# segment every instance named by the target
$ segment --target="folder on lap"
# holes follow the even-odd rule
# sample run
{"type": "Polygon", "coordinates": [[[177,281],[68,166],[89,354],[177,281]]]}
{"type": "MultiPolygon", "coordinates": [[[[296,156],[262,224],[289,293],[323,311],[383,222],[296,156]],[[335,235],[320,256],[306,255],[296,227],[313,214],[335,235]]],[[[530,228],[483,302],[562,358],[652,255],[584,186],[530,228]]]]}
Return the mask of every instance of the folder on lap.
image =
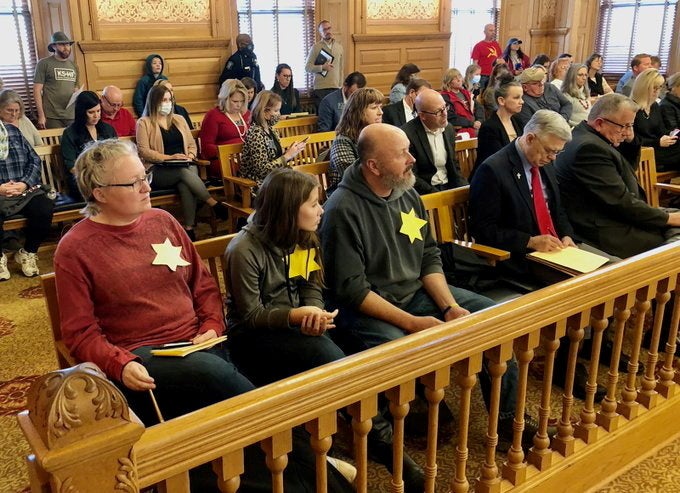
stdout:
{"type": "Polygon", "coordinates": [[[527,259],[544,264],[573,276],[578,274],[591,272],[597,269],[609,261],[609,259],[600,255],[573,247],[567,247],[563,249],[551,252],[532,252],[527,255],[527,259]]]}

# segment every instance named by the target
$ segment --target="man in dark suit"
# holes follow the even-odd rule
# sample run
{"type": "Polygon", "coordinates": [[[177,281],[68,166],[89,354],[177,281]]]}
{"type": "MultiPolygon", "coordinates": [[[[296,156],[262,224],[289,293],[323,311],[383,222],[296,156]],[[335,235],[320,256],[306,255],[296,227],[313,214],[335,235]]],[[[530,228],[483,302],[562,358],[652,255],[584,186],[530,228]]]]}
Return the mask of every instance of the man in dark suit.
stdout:
{"type": "Polygon", "coordinates": [[[406,134],[410,142],[409,152],[416,160],[414,165],[413,172],[416,178],[415,189],[420,195],[467,185],[467,181],[462,175],[456,158],[454,146],[455,132],[447,119],[447,106],[440,94],[432,89],[425,89],[416,97],[415,105],[418,116],[401,127],[406,134]]]}
{"type": "MultiPolygon", "coordinates": [[[[470,228],[475,240],[485,244],[510,251],[513,258],[498,265],[510,276],[526,284],[527,277],[535,288],[566,278],[564,274],[526,259],[526,254],[531,251],[550,252],[570,246],[576,247],[573,229],[563,208],[554,167],[549,166],[571,138],[571,130],[565,119],[556,112],[544,109],[536,111],[525,126],[523,135],[485,160],[476,171],[470,186],[470,228]]],[[[565,339],[557,354],[555,383],[564,387],[569,345],[565,339]]],[[[588,377],[587,367],[579,363],[576,370],[573,392],[576,397],[585,398],[585,387],[588,377]]],[[[603,252],[581,243],[577,247],[614,259],[603,252]]],[[[599,386],[596,392],[596,400],[602,400],[606,390],[599,386]]]]}
{"type": "Polygon", "coordinates": [[[575,245],[573,229],[563,208],[554,168],[548,166],[571,138],[571,132],[568,123],[558,114],[550,110],[538,110],[527,123],[523,135],[485,160],[476,172],[470,186],[470,228],[475,240],[487,245],[508,250],[513,254],[511,260],[502,263],[502,267],[510,270],[512,274],[526,276],[530,271],[530,264],[525,257],[528,252],[535,251],[548,252],[575,245]]]}
{"type": "Polygon", "coordinates": [[[382,122],[395,126],[400,127],[413,119],[417,116],[415,108],[415,99],[424,89],[431,89],[430,83],[423,79],[416,78],[410,80],[406,88],[406,94],[402,100],[385,106],[383,108],[382,122]]]}
{"type": "Polygon", "coordinates": [[[637,106],[631,99],[619,94],[609,94],[600,98],[592,107],[587,121],[582,122],[573,129],[573,138],[564,151],[556,160],[556,170],[560,185],[562,200],[571,223],[579,236],[593,245],[618,257],[627,257],[641,253],[663,244],[680,239],[680,211],[649,206],[634,174],[635,164],[628,161],[616,148],[625,140],[631,141],[637,106]]]}

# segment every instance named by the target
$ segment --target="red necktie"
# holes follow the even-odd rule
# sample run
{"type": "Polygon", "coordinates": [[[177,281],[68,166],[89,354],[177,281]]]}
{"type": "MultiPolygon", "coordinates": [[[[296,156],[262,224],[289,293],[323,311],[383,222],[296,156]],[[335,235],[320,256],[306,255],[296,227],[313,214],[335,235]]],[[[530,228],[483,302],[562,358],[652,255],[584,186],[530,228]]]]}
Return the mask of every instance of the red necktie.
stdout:
{"type": "Polygon", "coordinates": [[[532,179],[532,185],[533,199],[536,217],[540,232],[543,235],[547,235],[545,234],[556,236],[555,229],[546,202],[541,184],[539,167],[531,166],[530,168],[532,179]]]}

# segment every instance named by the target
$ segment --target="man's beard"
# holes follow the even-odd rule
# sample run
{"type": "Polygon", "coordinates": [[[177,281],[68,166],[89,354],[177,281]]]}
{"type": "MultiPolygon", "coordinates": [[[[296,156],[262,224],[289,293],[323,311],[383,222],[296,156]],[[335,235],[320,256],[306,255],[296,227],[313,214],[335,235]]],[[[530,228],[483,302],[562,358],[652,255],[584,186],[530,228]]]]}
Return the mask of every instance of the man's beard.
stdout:
{"type": "Polygon", "coordinates": [[[411,167],[409,171],[408,175],[398,175],[390,173],[386,173],[382,170],[379,170],[383,173],[382,180],[383,186],[390,189],[394,192],[395,191],[403,192],[413,187],[416,180],[411,167]]]}

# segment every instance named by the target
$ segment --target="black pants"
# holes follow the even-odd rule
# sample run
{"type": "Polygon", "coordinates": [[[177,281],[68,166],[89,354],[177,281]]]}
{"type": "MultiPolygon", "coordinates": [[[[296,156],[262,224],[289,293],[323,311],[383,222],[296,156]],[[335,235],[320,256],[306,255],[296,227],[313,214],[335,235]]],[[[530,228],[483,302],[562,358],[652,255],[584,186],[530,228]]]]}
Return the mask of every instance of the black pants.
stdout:
{"type": "MultiPolygon", "coordinates": [[[[27,252],[36,253],[39,247],[46,237],[49,232],[52,221],[54,202],[44,194],[40,194],[33,197],[19,212],[19,213],[27,218],[26,237],[24,248],[27,252]]],[[[0,214],[0,251],[4,237],[4,232],[2,227],[6,218],[0,214]]]]}

